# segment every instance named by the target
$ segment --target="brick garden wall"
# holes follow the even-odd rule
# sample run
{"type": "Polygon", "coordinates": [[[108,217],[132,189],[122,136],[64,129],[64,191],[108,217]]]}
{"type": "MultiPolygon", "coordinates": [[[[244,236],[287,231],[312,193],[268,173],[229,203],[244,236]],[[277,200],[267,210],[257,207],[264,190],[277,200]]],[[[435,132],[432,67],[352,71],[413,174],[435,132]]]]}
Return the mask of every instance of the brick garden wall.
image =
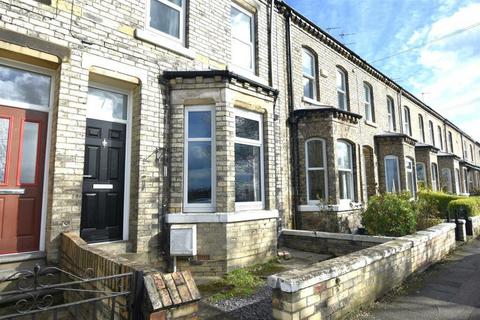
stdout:
{"type": "Polygon", "coordinates": [[[358,251],[344,256],[314,264],[302,270],[292,270],[268,277],[268,284],[274,289],[272,299],[273,313],[274,319],[339,319],[362,305],[372,302],[390,290],[398,285],[414,272],[422,271],[430,265],[444,258],[455,246],[455,224],[444,223],[434,227],[369,248],[358,251]]]}
{"type": "Polygon", "coordinates": [[[375,246],[382,243],[387,242],[395,238],[388,237],[370,236],[360,235],[344,234],[324,232],[315,231],[293,230],[287,230],[283,229],[279,240],[280,242],[280,246],[308,252],[312,252],[322,254],[330,254],[336,257],[352,253],[357,251],[375,246]]]}

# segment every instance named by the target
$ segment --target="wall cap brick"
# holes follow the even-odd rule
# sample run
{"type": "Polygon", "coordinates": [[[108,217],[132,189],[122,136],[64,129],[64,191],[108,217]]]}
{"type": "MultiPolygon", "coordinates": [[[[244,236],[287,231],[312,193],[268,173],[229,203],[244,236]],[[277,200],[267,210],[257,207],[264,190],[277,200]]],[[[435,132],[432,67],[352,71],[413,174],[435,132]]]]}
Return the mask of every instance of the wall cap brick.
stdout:
{"type": "Polygon", "coordinates": [[[288,235],[308,237],[319,238],[334,239],[355,241],[362,242],[369,242],[384,243],[396,239],[395,237],[377,236],[360,235],[352,234],[335,233],[327,232],[315,231],[299,230],[287,229],[283,229],[281,232],[282,235],[288,235]]]}

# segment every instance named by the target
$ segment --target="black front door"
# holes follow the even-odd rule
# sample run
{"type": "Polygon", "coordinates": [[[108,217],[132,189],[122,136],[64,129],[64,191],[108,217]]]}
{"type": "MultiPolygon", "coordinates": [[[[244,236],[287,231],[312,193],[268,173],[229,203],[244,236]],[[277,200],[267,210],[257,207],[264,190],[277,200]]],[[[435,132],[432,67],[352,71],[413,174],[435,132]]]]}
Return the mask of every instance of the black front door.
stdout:
{"type": "Polygon", "coordinates": [[[124,188],[126,124],[91,119],[87,119],[84,171],[81,223],[81,237],[88,242],[96,242],[116,240],[122,240],[123,224],[124,188]]]}

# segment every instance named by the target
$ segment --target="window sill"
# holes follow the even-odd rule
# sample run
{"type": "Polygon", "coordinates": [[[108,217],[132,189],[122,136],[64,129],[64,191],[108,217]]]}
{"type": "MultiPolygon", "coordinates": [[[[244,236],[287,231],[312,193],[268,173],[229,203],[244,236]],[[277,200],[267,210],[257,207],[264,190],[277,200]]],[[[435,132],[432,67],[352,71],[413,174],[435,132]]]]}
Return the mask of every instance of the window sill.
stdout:
{"type": "Polygon", "coordinates": [[[343,202],[339,204],[327,205],[318,205],[314,204],[300,205],[297,208],[298,211],[303,212],[316,212],[320,211],[335,212],[347,211],[358,210],[362,208],[364,208],[363,207],[362,203],[352,202],[346,203],[348,202],[343,202]]]}
{"type": "Polygon", "coordinates": [[[168,214],[166,218],[166,223],[171,224],[180,224],[203,223],[227,223],[247,221],[260,220],[271,219],[278,218],[279,215],[278,210],[250,210],[248,211],[244,211],[228,213],[180,213],[168,214]]]}
{"type": "Polygon", "coordinates": [[[378,125],[375,123],[371,121],[367,120],[365,120],[365,124],[366,124],[372,127],[377,128],[378,128],[378,125]]]}
{"type": "Polygon", "coordinates": [[[303,102],[311,105],[318,106],[323,106],[319,101],[303,96],[302,99],[303,102]]]}
{"type": "Polygon", "coordinates": [[[179,43],[159,34],[147,30],[137,29],[135,31],[135,38],[142,40],[171,51],[191,59],[195,59],[196,55],[195,50],[187,48],[183,46],[179,43]]]}
{"type": "Polygon", "coordinates": [[[228,70],[241,76],[249,79],[255,82],[268,86],[268,82],[264,79],[254,74],[251,70],[247,70],[230,64],[231,65],[227,65],[227,70],[228,70]]]}

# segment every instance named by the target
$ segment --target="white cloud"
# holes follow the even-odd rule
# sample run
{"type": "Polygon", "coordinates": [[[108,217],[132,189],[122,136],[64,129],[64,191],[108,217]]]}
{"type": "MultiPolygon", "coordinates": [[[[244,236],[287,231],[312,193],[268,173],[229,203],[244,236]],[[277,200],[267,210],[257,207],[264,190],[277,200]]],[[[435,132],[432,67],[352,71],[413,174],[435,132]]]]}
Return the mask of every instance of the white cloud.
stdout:
{"type": "MultiPolygon", "coordinates": [[[[467,132],[480,141],[480,35],[480,26],[452,36],[422,48],[416,58],[420,69],[428,69],[430,73],[425,73],[421,76],[415,75],[409,79],[410,86],[414,88],[415,92],[425,92],[425,102],[437,110],[467,132]]],[[[452,14],[439,19],[429,26],[413,33],[407,43],[413,46],[434,40],[480,22],[480,2],[462,7],[452,14]]]]}

